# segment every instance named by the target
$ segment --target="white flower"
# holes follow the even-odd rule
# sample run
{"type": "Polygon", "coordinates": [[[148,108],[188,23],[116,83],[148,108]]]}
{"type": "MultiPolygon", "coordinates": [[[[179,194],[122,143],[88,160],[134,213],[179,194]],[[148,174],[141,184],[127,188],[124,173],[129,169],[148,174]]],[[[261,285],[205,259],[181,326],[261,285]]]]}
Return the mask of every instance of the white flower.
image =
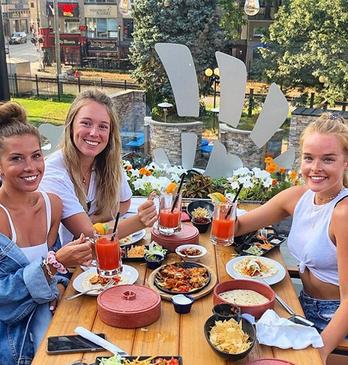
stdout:
{"type": "Polygon", "coordinates": [[[250,175],[251,173],[251,171],[247,168],[245,167],[243,167],[233,171],[233,176],[241,176],[250,175]]]}

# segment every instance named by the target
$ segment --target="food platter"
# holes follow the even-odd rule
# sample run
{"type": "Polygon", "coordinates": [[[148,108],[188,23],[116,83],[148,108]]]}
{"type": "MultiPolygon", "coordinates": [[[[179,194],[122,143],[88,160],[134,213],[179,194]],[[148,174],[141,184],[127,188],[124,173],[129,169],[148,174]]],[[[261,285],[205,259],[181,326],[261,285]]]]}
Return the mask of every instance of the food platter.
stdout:
{"type": "Polygon", "coordinates": [[[245,255],[264,256],[275,247],[279,247],[286,239],[286,237],[280,235],[274,234],[269,235],[266,240],[262,240],[256,233],[249,236],[244,242],[234,245],[235,250],[241,255],[245,255]]]}
{"type": "MultiPolygon", "coordinates": [[[[180,356],[157,356],[153,357],[147,356],[123,356],[122,358],[129,361],[129,362],[137,360],[141,361],[144,360],[151,359],[149,363],[149,365],[155,365],[160,363],[160,359],[165,360],[167,360],[167,363],[170,364],[183,365],[182,357],[180,356]]],[[[101,363],[102,359],[106,359],[110,357],[108,356],[98,356],[96,359],[95,365],[101,365],[101,363]]]]}
{"type": "Polygon", "coordinates": [[[120,240],[120,245],[121,247],[134,244],[144,238],[146,234],[146,230],[144,229],[141,230],[136,232],[121,239],[120,240]]]}
{"type": "MultiPolygon", "coordinates": [[[[101,293],[99,292],[103,287],[100,283],[92,284],[89,280],[97,274],[97,269],[92,267],[81,273],[74,279],[73,284],[74,289],[78,292],[83,292],[90,289],[96,289],[89,292],[85,295],[96,296],[101,293]]],[[[120,280],[117,285],[131,284],[135,283],[139,276],[138,271],[134,268],[128,265],[123,265],[123,269],[120,276],[120,280]]]]}
{"type": "MultiPolygon", "coordinates": [[[[196,264],[207,269],[210,277],[208,284],[198,291],[189,294],[196,300],[205,296],[211,292],[214,288],[217,283],[217,277],[215,273],[212,269],[207,266],[200,263],[199,264],[195,262],[191,262],[191,264],[196,264]]],[[[162,299],[170,301],[173,296],[180,293],[176,292],[172,293],[164,291],[159,288],[155,285],[155,277],[159,271],[163,266],[154,270],[149,276],[147,282],[149,287],[157,291],[160,295],[162,299]]],[[[185,264],[190,262],[188,262],[181,262],[185,264]]]]}
{"type": "Polygon", "coordinates": [[[122,246],[121,251],[122,249],[122,261],[127,262],[145,262],[144,255],[144,253],[145,245],[129,245],[125,246],[122,246]]]}
{"type": "Polygon", "coordinates": [[[284,279],[286,272],[284,268],[281,264],[274,260],[269,258],[264,257],[252,256],[239,256],[228,261],[226,265],[226,271],[232,278],[237,279],[252,279],[259,280],[265,282],[270,285],[276,284],[277,283],[284,279]]]}

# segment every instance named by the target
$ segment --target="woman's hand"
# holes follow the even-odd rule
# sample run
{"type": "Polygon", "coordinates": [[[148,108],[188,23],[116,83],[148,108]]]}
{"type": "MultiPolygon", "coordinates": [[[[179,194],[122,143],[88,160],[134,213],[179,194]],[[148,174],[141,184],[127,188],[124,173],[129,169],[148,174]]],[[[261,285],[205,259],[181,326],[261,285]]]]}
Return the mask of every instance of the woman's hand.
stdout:
{"type": "Polygon", "coordinates": [[[93,258],[92,255],[92,245],[90,241],[86,239],[82,233],[79,238],[65,245],[60,249],[56,253],[56,257],[57,261],[61,263],[66,267],[71,267],[80,265],[84,265],[88,266],[91,262],[93,258]]]}
{"type": "Polygon", "coordinates": [[[49,309],[52,313],[52,315],[54,314],[57,307],[64,293],[65,289],[64,285],[60,283],[56,285],[58,286],[57,287],[59,292],[58,298],[54,300],[49,303],[49,309]]]}
{"type": "Polygon", "coordinates": [[[158,218],[155,204],[154,203],[154,199],[157,193],[153,192],[149,195],[149,196],[146,202],[145,202],[138,207],[138,217],[141,223],[146,227],[152,227],[155,222],[156,222],[158,218]]]}

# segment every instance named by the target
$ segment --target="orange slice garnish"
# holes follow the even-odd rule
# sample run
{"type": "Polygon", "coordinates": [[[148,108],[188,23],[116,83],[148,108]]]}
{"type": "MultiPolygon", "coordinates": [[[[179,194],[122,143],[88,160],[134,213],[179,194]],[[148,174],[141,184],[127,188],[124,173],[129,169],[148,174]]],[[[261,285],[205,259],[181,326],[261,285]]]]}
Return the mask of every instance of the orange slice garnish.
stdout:
{"type": "Polygon", "coordinates": [[[227,202],[227,200],[225,196],[219,192],[216,192],[212,193],[208,195],[211,199],[213,203],[223,203],[227,202]]]}
{"type": "Polygon", "coordinates": [[[166,192],[169,194],[175,193],[173,192],[176,190],[177,184],[173,182],[171,182],[171,184],[170,182],[166,188],[166,192]]]}

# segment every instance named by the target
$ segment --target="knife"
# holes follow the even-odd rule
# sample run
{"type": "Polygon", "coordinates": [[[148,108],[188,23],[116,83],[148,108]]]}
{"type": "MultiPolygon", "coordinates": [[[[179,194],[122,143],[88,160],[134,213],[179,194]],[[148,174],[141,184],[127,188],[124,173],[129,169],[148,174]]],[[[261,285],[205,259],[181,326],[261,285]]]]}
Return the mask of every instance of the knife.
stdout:
{"type": "Polygon", "coordinates": [[[79,335],[83,337],[104,348],[114,354],[118,354],[122,356],[127,356],[128,354],[117,346],[97,335],[83,327],[78,326],[80,327],[76,327],[74,331],[79,335]]]}

